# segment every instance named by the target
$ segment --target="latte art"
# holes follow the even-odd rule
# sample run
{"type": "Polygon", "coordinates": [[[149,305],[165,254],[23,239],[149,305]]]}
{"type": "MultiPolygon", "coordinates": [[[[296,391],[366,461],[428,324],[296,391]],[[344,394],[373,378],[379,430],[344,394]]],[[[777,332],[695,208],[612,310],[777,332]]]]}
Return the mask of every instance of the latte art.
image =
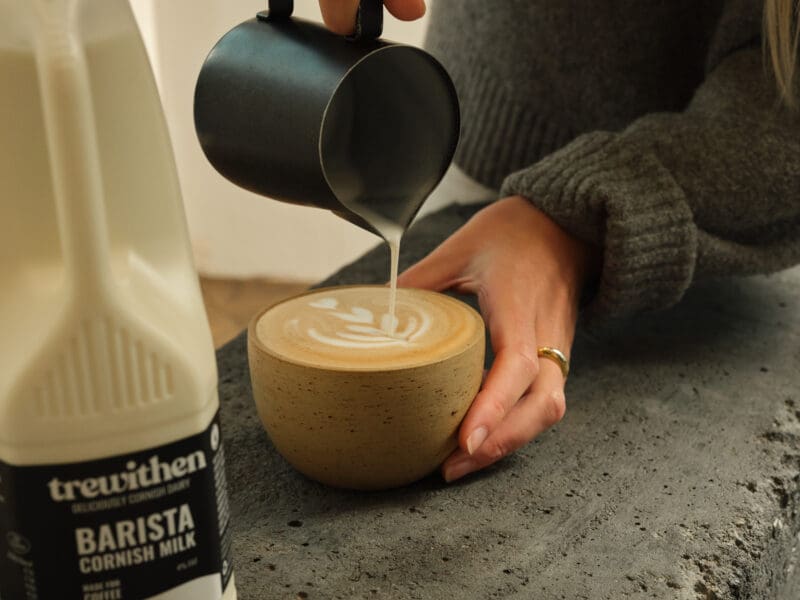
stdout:
{"type": "Polygon", "coordinates": [[[395,320],[390,317],[390,290],[381,286],[359,286],[316,291],[281,303],[261,315],[256,327],[257,336],[267,349],[290,360],[322,366],[356,368],[388,368],[406,366],[444,357],[482,326],[479,316],[471,309],[444,295],[426,291],[402,289],[397,292],[395,320]]]}
{"type": "Polygon", "coordinates": [[[294,329],[297,336],[304,334],[323,344],[345,348],[377,348],[400,344],[411,344],[427,332],[431,324],[431,316],[423,309],[417,309],[414,313],[407,315],[405,323],[400,323],[398,318],[385,313],[379,318],[372,310],[353,305],[348,312],[342,312],[337,299],[332,297],[326,297],[318,300],[309,302],[308,306],[323,311],[328,311],[327,315],[334,326],[333,332],[322,332],[312,325],[303,333],[299,319],[292,319],[289,323],[289,327],[294,329]]]}

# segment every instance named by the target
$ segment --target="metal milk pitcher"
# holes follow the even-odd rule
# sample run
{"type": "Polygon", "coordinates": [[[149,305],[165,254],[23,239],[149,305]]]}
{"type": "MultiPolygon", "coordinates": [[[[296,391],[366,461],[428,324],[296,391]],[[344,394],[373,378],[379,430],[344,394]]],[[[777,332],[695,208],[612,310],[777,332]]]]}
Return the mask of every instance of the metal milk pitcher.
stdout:
{"type": "Polygon", "coordinates": [[[194,112],[197,135],[208,160],[225,178],[248,190],[286,202],[323,208],[377,234],[376,223],[388,222],[405,229],[444,174],[456,148],[459,132],[459,107],[454,85],[440,63],[421,49],[377,39],[382,33],[382,1],[361,0],[356,35],[346,39],[316,24],[292,17],[292,0],[270,0],[269,11],[239,25],[223,36],[207,57],[197,81],[194,112]]]}

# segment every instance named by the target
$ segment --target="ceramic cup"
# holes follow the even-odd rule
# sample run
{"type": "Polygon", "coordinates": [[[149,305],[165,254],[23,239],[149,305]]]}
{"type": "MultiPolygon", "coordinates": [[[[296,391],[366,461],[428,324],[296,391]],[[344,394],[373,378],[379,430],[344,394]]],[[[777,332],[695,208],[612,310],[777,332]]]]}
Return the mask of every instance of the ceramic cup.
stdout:
{"type": "Polygon", "coordinates": [[[390,332],[389,290],[382,286],[348,286],[311,291],[277,304],[255,316],[248,330],[248,350],[253,393],[260,418],[275,447],[295,468],[310,478],[332,486],[365,490],[387,489],[411,483],[434,471],[456,447],[458,427],[481,384],[484,354],[484,324],[478,313],[460,301],[432,291],[398,289],[396,322],[390,332]]]}

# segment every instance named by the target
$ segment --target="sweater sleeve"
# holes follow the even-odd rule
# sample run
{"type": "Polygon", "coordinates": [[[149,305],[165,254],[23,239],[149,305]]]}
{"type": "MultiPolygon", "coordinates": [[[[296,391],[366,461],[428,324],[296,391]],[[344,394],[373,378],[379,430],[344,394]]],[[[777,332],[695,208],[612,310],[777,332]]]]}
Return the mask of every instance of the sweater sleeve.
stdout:
{"type": "Polygon", "coordinates": [[[665,308],[679,301],[693,281],[704,276],[766,273],[800,263],[800,117],[779,106],[758,41],[732,52],[716,64],[683,112],[647,114],[619,132],[594,132],[583,135],[536,164],[506,177],[502,187],[503,195],[524,195],[574,236],[603,248],[603,271],[589,310],[598,317],[665,308]]]}

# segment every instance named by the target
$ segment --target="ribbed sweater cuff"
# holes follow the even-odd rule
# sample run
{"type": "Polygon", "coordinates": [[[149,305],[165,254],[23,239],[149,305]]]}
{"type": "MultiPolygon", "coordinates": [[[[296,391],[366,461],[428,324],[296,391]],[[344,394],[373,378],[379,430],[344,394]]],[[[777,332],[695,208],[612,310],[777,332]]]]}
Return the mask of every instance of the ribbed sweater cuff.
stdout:
{"type": "Polygon", "coordinates": [[[528,198],[539,208],[576,237],[603,248],[603,267],[598,289],[586,311],[592,317],[615,316],[627,313],[665,308],[679,301],[692,281],[696,255],[696,229],[682,190],[671,175],[648,149],[634,148],[615,133],[596,132],[581,136],[565,147],[532,166],[508,176],[502,186],[502,195],[521,195],[528,198]]]}

